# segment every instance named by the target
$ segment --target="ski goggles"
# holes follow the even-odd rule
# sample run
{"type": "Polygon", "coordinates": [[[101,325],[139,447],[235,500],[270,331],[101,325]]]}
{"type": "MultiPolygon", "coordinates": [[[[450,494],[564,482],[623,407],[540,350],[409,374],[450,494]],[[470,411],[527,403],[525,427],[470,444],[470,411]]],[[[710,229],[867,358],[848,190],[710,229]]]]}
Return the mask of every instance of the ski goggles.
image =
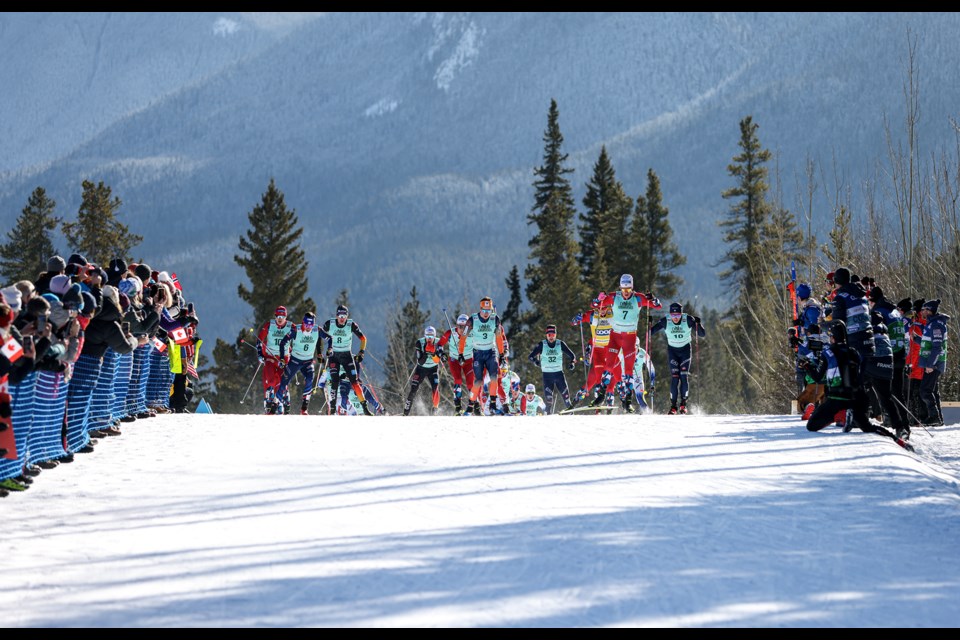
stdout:
{"type": "Polygon", "coordinates": [[[308,319],[303,321],[303,326],[306,328],[311,328],[315,325],[315,321],[310,319],[308,319]]]}
{"type": "Polygon", "coordinates": [[[338,313],[337,312],[336,317],[339,319],[345,319],[348,317],[348,313],[342,312],[338,313]]]}
{"type": "Polygon", "coordinates": [[[672,319],[680,319],[682,315],[682,312],[672,312],[669,314],[672,319]]]}
{"type": "Polygon", "coordinates": [[[557,334],[556,330],[547,330],[544,335],[548,338],[555,338],[557,334]]]}

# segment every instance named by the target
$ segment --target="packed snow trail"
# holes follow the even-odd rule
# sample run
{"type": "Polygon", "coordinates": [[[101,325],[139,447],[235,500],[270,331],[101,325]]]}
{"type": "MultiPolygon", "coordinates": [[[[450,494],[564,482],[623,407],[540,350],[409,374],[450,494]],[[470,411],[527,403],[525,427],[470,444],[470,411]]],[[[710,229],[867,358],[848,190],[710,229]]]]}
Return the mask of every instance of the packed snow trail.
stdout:
{"type": "Polygon", "coordinates": [[[832,428],[809,434],[797,416],[700,416],[409,417],[243,416],[206,414],[162,416],[133,423],[76,461],[42,473],[28,491],[0,500],[4,552],[0,567],[0,612],[7,627],[515,627],[716,626],[759,627],[942,627],[960,623],[960,558],[956,541],[960,525],[960,426],[915,432],[916,455],[882,437],[832,428]]]}

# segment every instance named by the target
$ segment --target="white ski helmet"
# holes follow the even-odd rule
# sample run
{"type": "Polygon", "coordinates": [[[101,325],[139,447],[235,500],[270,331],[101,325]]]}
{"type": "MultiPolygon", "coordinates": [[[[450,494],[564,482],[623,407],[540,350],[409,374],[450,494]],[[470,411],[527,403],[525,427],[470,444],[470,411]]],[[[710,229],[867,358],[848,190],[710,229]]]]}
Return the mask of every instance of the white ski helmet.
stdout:
{"type": "Polygon", "coordinates": [[[536,388],[534,384],[531,383],[526,385],[525,390],[526,393],[536,393],[536,388]]]}
{"type": "Polygon", "coordinates": [[[620,279],[620,288],[628,288],[632,289],[634,284],[633,278],[631,274],[623,274],[620,279]]]}
{"type": "Polygon", "coordinates": [[[469,322],[469,317],[465,314],[461,314],[457,317],[457,321],[456,321],[458,325],[465,325],[469,322]]]}
{"type": "Polygon", "coordinates": [[[427,326],[424,331],[424,337],[428,339],[432,340],[436,339],[436,329],[432,326],[427,326]]]}

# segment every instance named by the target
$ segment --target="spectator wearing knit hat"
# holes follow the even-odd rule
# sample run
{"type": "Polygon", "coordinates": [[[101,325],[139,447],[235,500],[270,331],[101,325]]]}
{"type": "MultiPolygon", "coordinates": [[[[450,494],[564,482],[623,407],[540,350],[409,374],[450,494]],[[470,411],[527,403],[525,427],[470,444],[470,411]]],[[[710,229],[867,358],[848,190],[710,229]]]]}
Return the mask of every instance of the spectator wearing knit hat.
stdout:
{"type": "Polygon", "coordinates": [[[893,356],[893,376],[891,386],[891,390],[898,413],[896,417],[898,423],[907,423],[906,406],[907,401],[904,382],[904,371],[906,363],[907,350],[906,331],[906,321],[898,305],[887,299],[881,286],[874,284],[868,294],[868,298],[872,312],[879,313],[886,330],[893,356]]]}
{"type": "Polygon", "coordinates": [[[49,291],[49,285],[50,281],[54,276],[64,274],[66,267],[66,263],[62,257],[55,255],[48,259],[46,265],[46,271],[38,275],[34,282],[34,286],[38,296],[49,291]]]}
{"type": "Polygon", "coordinates": [[[926,321],[922,336],[918,366],[924,370],[924,376],[920,386],[920,394],[927,410],[926,424],[930,426],[943,426],[939,384],[940,377],[944,374],[946,366],[948,327],[949,316],[939,312],[940,299],[924,302],[921,311],[926,321]]]}

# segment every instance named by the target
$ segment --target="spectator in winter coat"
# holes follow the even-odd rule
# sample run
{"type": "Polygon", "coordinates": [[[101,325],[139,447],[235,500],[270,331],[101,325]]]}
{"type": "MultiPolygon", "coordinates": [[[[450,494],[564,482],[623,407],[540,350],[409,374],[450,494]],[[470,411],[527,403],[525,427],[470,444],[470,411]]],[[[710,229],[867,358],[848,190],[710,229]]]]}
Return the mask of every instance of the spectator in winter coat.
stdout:
{"type": "Polygon", "coordinates": [[[858,391],[862,390],[860,354],[846,343],[847,337],[845,324],[841,321],[834,321],[830,329],[829,338],[830,344],[823,347],[820,358],[813,370],[813,377],[826,380],[826,399],[813,413],[807,423],[807,430],[818,431],[833,422],[838,412],[852,410],[852,420],[848,419],[843,426],[845,433],[857,425],[863,432],[874,432],[897,441],[906,448],[910,447],[885,428],[874,423],[867,416],[867,397],[858,391]]]}
{"type": "Polygon", "coordinates": [[[945,371],[946,363],[949,316],[939,313],[940,299],[927,301],[920,310],[926,322],[922,336],[918,366],[923,369],[924,377],[920,387],[920,393],[927,410],[926,424],[930,426],[943,426],[943,421],[940,398],[939,381],[945,371]]]}
{"type": "Polygon", "coordinates": [[[860,359],[863,363],[874,351],[873,330],[870,321],[870,311],[864,287],[858,282],[853,281],[849,269],[840,266],[834,273],[834,281],[838,286],[832,305],[833,309],[832,317],[834,321],[842,321],[846,328],[848,346],[856,350],[860,355],[860,359]]]}
{"type": "Polygon", "coordinates": [[[912,308],[906,332],[908,340],[908,352],[906,360],[905,369],[908,379],[907,396],[908,400],[907,405],[912,423],[921,423],[927,421],[927,410],[921,396],[920,389],[924,375],[924,369],[919,366],[920,350],[923,332],[926,322],[925,316],[921,312],[923,305],[927,302],[922,297],[913,301],[912,308]]]}

